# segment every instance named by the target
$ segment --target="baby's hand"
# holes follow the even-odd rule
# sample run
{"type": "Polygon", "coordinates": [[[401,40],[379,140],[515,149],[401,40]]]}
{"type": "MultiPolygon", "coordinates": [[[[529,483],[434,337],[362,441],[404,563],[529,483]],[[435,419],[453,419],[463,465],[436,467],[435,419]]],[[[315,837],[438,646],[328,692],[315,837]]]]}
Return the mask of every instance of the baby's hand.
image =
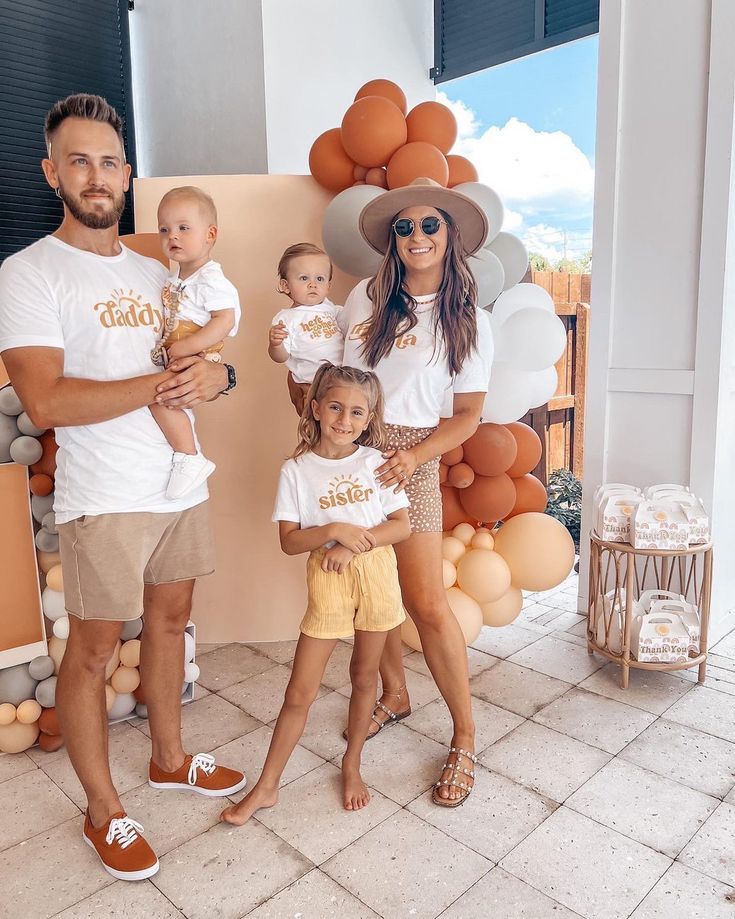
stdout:
{"type": "Polygon", "coordinates": [[[166,349],[169,363],[170,362],[180,358],[190,356],[190,350],[184,338],[182,340],[171,343],[166,349]]]}
{"type": "Polygon", "coordinates": [[[276,347],[282,344],[284,340],[289,336],[284,323],[281,319],[278,324],[271,326],[269,332],[269,345],[272,347],[276,347]]]}
{"type": "Polygon", "coordinates": [[[333,571],[339,574],[342,574],[354,556],[353,552],[345,547],[338,544],[327,550],[322,560],[321,566],[322,570],[326,572],[333,571]]]}

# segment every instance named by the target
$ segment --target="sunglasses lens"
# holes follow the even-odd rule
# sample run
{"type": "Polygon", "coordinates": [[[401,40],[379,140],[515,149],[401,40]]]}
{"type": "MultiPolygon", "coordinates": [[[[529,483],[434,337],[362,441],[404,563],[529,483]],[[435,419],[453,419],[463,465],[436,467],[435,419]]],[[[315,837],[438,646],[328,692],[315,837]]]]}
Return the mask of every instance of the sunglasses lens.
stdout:
{"type": "Polygon", "coordinates": [[[437,233],[441,224],[440,219],[434,216],[427,216],[421,222],[421,227],[423,232],[427,235],[433,235],[437,233]]]}
{"type": "Polygon", "coordinates": [[[408,218],[398,218],[394,224],[394,230],[397,236],[405,238],[410,236],[412,234],[414,227],[413,221],[408,218]]]}

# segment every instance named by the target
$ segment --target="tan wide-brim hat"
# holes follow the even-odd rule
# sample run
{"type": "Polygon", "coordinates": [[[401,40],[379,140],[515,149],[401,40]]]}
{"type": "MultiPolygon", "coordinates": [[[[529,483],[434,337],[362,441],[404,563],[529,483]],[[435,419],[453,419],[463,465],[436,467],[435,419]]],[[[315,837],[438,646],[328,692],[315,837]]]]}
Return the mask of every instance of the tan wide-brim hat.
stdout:
{"type": "Polygon", "coordinates": [[[462,193],[444,187],[430,178],[417,178],[409,185],[388,191],[369,202],[362,211],[359,218],[359,226],[361,234],[371,247],[380,254],[385,254],[389,246],[393,221],[398,213],[408,207],[424,205],[445,211],[450,215],[459,228],[465,255],[472,255],[482,247],[488,235],[488,221],[485,213],[477,203],[462,193]]]}

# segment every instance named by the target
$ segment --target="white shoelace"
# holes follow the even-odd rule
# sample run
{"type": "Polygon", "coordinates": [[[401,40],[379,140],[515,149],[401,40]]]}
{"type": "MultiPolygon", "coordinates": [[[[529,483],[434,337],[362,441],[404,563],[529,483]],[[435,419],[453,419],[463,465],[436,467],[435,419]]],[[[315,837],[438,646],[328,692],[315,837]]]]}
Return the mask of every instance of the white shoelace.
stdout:
{"type": "Polygon", "coordinates": [[[215,757],[209,754],[199,753],[192,757],[188,774],[188,782],[191,786],[196,784],[197,770],[201,768],[206,775],[210,775],[216,770],[215,757]]]}
{"type": "Polygon", "coordinates": [[[116,841],[120,844],[121,848],[125,849],[138,839],[139,833],[143,833],[144,827],[139,823],[126,816],[123,818],[118,818],[111,820],[106,837],[106,842],[109,845],[116,841]]]}

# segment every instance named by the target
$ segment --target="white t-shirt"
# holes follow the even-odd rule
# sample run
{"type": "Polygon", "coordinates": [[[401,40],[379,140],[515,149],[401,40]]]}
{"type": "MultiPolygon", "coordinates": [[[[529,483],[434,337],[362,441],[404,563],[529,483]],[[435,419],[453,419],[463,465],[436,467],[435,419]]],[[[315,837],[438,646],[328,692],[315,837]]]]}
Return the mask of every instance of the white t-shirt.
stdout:
{"type": "MultiPolygon", "coordinates": [[[[106,257],[78,249],[50,235],[7,259],[0,269],[0,352],[13,348],[33,346],[64,349],[64,376],[100,381],[117,380],[158,372],[149,358],[161,327],[161,291],[167,272],[162,264],[124,247],[118,256],[106,257]]],[[[140,511],[175,512],[199,504],[209,496],[205,485],[177,501],[166,500],[165,491],[171,469],[172,451],[147,406],[110,420],[84,426],[58,427],[55,434],[58,445],[54,508],[58,524],[86,515],[140,511]]]]}
{"type": "Polygon", "coordinates": [[[320,364],[326,360],[337,365],[341,364],[344,347],[343,335],[336,319],[341,308],[334,305],[328,298],[320,304],[311,306],[299,305],[279,311],[271,322],[273,326],[282,321],[289,335],[282,344],[289,353],[286,365],[297,383],[311,383],[320,364]]]}
{"type": "MultiPolygon", "coordinates": [[[[478,347],[468,356],[460,373],[452,376],[441,343],[435,343],[433,305],[434,294],[417,298],[417,325],[407,333],[399,335],[393,348],[373,369],[382,384],[385,396],[385,422],[414,427],[432,427],[438,423],[445,397],[454,393],[487,392],[493,356],[493,338],[489,319],[482,309],[477,311],[478,347]]],[[[343,365],[370,370],[362,355],[362,348],[367,325],[373,314],[373,305],[366,293],[368,279],[362,281],[353,289],[340,313],[338,320],[345,337],[343,365]]]]}
{"type": "Polygon", "coordinates": [[[351,456],[339,460],[327,459],[310,451],[297,459],[288,459],[281,468],[273,520],[298,523],[302,529],[338,522],[342,522],[372,528],[385,521],[390,513],[410,505],[404,490],[396,494],[392,488],[381,488],[375,477],[375,469],[385,462],[379,450],[359,445],[351,456]]]}
{"type": "Polygon", "coordinates": [[[179,305],[177,315],[181,319],[186,319],[200,326],[205,326],[209,322],[211,312],[226,309],[233,309],[235,313],[235,324],[227,337],[232,337],[237,333],[241,316],[241,311],[238,292],[234,285],[225,277],[220,264],[211,260],[200,268],[183,281],[178,278],[179,265],[175,273],[166,280],[164,288],[164,298],[178,300],[179,305]],[[170,292],[167,298],[166,291],[170,292]]]}

